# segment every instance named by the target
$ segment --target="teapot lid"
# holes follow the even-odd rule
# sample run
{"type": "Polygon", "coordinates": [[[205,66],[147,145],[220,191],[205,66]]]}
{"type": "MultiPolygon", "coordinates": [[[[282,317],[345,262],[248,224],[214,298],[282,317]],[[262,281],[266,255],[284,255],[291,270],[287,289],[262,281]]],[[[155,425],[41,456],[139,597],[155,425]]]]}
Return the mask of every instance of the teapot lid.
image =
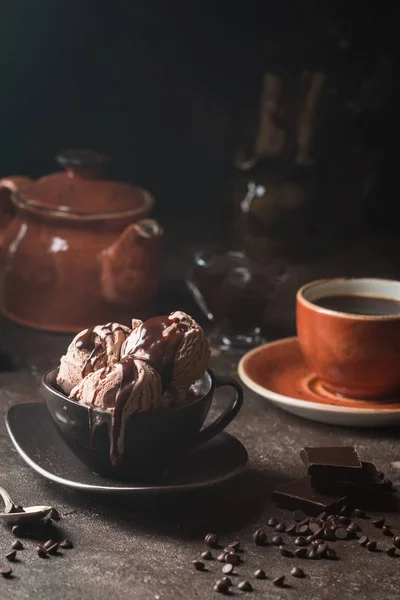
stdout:
{"type": "Polygon", "coordinates": [[[108,180],[103,175],[104,168],[110,161],[109,156],[88,149],[72,150],[61,151],[56,158],[57,162],[66,169],[62,172],[57,172],[28,183],[18,190],[19,198],[25,203],[30,206],[68,214],[82,215],[107,215],[139,211],[152,208],[154,201],[151,195],[141,188],[134,187],[127,183],[108,180]]]}

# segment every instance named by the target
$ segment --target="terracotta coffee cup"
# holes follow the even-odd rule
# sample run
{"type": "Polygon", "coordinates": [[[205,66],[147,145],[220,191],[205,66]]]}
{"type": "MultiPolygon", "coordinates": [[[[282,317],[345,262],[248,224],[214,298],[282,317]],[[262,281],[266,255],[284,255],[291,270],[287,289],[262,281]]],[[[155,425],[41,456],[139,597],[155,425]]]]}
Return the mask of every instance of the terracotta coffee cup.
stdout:
{"type": "Polygon", "coordinates": [[[308,367],[320,378],[323,385],[328,391],[356,399],[381,398],[387,397],[400,390],[400,281],[368,278],[337,278],[314,281],[303,286],[297,293],[297,330],[301,349],[308,367]]]}

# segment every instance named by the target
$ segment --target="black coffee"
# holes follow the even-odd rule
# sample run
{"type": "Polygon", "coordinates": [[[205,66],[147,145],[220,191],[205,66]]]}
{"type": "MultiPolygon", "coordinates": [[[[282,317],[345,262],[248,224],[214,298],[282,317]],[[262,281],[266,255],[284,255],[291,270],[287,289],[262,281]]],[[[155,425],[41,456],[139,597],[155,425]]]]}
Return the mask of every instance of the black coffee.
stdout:
{"type": "Polygon", "coordinates": [[[332,310],[346,313],[370,315],[400,315],[400,301],[388,298],[375,296],[349,295],[330,295],[312,302],[321,307],[332,310]]]}

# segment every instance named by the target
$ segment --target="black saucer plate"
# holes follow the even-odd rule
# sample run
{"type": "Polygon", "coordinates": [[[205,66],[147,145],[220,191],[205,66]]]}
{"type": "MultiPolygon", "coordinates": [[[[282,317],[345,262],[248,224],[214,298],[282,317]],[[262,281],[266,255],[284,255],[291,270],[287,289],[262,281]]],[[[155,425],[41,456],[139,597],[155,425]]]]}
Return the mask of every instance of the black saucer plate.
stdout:
{"type": "Polygon", "coordinates": [[[168,472],[160,481],[147,485],[107,479],[93,473],[84,466],[65,445],[55,428],[44,403],[28,403],[16,405],[10,408],[6,417],[6,426],[12,441],[19,454],[30,467],[49,480],[71,488],[88,492],[128,494],[176,492],[198,489],[224,482],[240,474],[245,470],[248,460],[247,450],[234,436],[224,432],[195,450],[187,453],[169,468],[168,472]]]}

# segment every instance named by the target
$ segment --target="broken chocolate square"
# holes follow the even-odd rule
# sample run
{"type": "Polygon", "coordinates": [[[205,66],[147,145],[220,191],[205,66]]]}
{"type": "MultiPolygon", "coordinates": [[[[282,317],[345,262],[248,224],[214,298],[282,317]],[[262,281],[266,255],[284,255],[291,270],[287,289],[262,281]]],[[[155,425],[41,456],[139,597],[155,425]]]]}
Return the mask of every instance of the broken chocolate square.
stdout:
{"type": "Polygon", "coordinates": [[[316,477],[323,476],[338,480],[352,480],[355,473],[363,468],[356,448],[351,446],[340,446],[338,447],[306,447],[300,451],[300,457],[302,461],[308,469],[308,474],[316,477]]]}
{"type": "Polygon", "coordinates": [[[308,515],[315,516],[324,511],[330,514],[334,514],[338,512],[341,507],[346,504],[347,500],[345,496],[329,494],[320,492],[314,489],[311,484],[311,477],[307,476],[291,482],[282,486],[272,493],[272,500],[277,503],[280,507],[290,510],[301,509],[308,515]]]}
{"type": "Polygon", "coordinates": [[[353,494],[372,493],[393,492],[394,488],[392,482],[385,477],[382,478],[373,463],[362,461],[362,469],[355,469],[351,471],[347,478],[343,480],[330,477],[326,472],[321,471],[316,475],[312,477],[312,483],[313,487],[323,492],[342,494],[351,496],[353,494]]]}

